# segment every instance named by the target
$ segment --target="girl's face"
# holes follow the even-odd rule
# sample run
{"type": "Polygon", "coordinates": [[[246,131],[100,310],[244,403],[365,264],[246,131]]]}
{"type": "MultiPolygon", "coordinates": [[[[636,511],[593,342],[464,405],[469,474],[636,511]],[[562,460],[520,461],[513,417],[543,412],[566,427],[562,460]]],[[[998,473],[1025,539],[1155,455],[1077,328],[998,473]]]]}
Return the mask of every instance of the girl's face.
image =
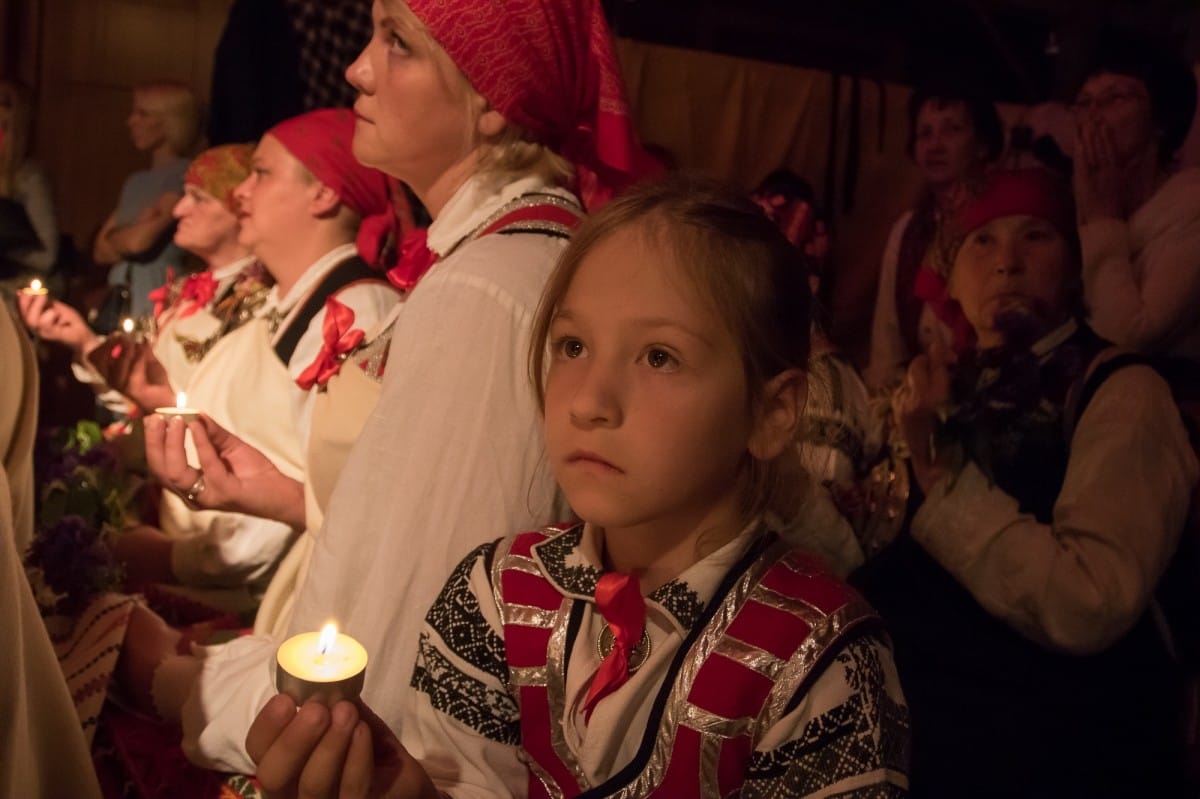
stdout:
{"type": "Polygon", "coordinates": [[[203,258],[236,239],[239,231],[238,217],[215,197],[196,185],[185,185],[183,197],[174,206],[173,215],[179,221],[173,239],[178,246],[203,258]]]}
{"type": "Polygon", "coordinates": [[[996,218],[968,234],[955,259],[950,276],[949,295],[957,300],[975,331],[981,348],[1003,344],[1001,326],[996,322],[1007,314],[1020,314],[1038,319],[1048,327],[1064,321],[1069,314],[1067,291],[1070,276],[1068,246],[1062,235],[1048,222],[1026,214],[996,218]]]}
{"type": "Polygon", "coordinates": [[[709,303],[701,299],[669,250],[637,226],[626,226],[601,241],[584,257],[554,316],[549,330],[550,362],[545,394],[545,425],[548,454],[556,476],[571,505],[580,517],[607,530],[699,530],[736,519],[740,473],[752,430],[745,377],[738,344],[709,303]]]}
{"type": "Polygon", "coordinates": [[[1149,95],[1143,82],[1130,76],[1107,73],[1103,73],[1089,78],[1080,90],[1072,107],[1077,118],[1088,118],[1104,124],[1112,135],[1117,157],[1123,161],[1156,146],[1157,136],[1149,95]]]}
{"type": "Polygon", "coordinates": [[[266,134],[256,148],[251,164],[251,173],[233,192],[238,204],[238,218],[240,222],[239,243],[251,249],[270,266],[270,253],[272,249],[290,240],[302,226],[310,222],[309,205],[319,184],[305,179],[300,162],[273,136],[266,134]]]}
{"type": "Polygon", "coordinates": [[[471,112],[472,102],[483,103],[445,54],[423,31],[416,30],[405,18],[388,13],[381,1],[373,3],[374,35],[364,50],[346,71],[346,78],[360,93],[354,108],[356,121],[352,152],[360,162],[407,182],[421,197],[455,164],[463,160],[475,148],[475,120],[471,112]]]}
{"type": "Polygon", "coordinates": [[[914,160],[925,181],[932,186],[944,186],[963,180],[984,159],[983,149],[977,139],[973,124],[966,106],[962,103],[943,104],[933,101],[928,101],[919,109],[914,130],[913,149],[914,160]]]}
{"type": "Polygon", "coordinates": [[[153,102],[145,93],[139,92],[134,95],[133,107],[127,121],[132,143],[137,150],[144,152],[153,150],[161,145],[165,141],[166,133],[162,115],[153,102]]]}

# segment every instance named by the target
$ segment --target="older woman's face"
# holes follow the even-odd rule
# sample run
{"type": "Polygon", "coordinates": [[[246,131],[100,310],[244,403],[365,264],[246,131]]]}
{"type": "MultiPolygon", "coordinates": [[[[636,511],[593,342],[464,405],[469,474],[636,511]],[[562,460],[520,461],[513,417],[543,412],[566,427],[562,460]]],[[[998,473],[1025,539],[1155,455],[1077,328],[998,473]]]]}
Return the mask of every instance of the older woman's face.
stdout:
{"type": "Polygon", "coordinates": [[[165,141],[166,130],[162,114],[154,98],[144,92],[135,92],[133,106],[127,121],[132,143],[136,149],[143,152],[155,149],[165,141]]]}
{"type": "Polygon", "coordinates": [[[295,237],[297,231],[312,221],[311,201],[320,184],[305,178],[302,165],[279,140],[267,133],[259,143],[252,158],[250,175],[235,189],[234,196],[238,204],[238,218],[240,222],[239,243],[252,249],[269,269],[276,248],[285,245],[295,237]]]}
{"type": "Polygon", "coordinates": [[[238,238],[239,226],[237,217],[225,204],[199,186],[189,184],[185,186],[183,197],[174,205],[173,214],[178,221],[173,240],[178,246],[195,254],[207,262],[209,256],[238,238]]]}
{"type": "Polygon", "coordinates": [[[943,186],[962,180],[983,161],[984,151],[977,138],[972,120],[965,104],[958,102],[944,104],[931,100],[922,105],[917,115],[913,139],[913,158],[925,181],[934,186],[943,186]]]}
{"type": "Polygon", "coordinates": [[[379,0],[373,4],[374,34],[365,49],[346,71],[346,78],[360,93],[354,108],[356,118],[353,151],[358,160],[406,182],[421,196],[454,165],[464,159],[474,148],[475,126],[471,111],[472,98],[479,99],[436,44],[412,24],[411,15],[392,14],[379,0]]]}
{"type": "Polygon", "coordinates": [[[1068,306],[1068,288],[1077,271],[1071,264],[1068,244],[1054,226],[1041,219],[1024,214],[996,218],[969,233],[960,248],[951,270],[949,295],[959,302],[982,347],[996,346],[1002,343],[1003,318],[1009,313],[1035,318],[1049,328],[1066,321],[1072,311],[1068,306]]]}
{"type": "Polygon", "coordinates": [[[1072,107],[1077,118],[1087,118],[1104,124],[1111,133],[1117,157],[1124,160],[1156,146],[1158,135],[1153,118],[1150,97],[1144,84],[1138,79],[1128,76],[1102,72],[1088,79],[1081,88],[1072,107]]]}

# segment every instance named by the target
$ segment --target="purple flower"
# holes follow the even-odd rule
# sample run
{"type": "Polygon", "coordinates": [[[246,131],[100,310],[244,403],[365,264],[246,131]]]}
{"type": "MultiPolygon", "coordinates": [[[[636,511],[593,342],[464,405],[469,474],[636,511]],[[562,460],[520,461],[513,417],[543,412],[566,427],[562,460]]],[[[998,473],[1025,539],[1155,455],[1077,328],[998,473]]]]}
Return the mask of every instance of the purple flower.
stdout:
{"type": "Polygon", "coordinates": [[[56,592],[65,595],[56,608],[56,612],[72,614],[82,610],[94,595],[113,589],[120,585],[121,571],[102,539],[101,531],[81,517],[74,515],[66,515],[38,530],[26,557],[26,565],[42,569],[45,584],[56,592]]]}

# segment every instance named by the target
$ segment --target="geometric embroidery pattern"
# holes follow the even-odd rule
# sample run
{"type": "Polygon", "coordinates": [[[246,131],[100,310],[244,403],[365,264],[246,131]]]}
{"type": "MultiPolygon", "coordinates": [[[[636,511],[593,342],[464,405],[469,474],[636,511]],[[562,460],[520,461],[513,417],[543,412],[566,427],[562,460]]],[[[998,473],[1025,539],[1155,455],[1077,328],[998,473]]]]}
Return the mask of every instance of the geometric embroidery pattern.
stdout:
{"type": "Polygon", "coordinates": [[[484,737],[505,745],[516,746],[520,744],[519,710],[513,698],[505,691],[492,689],[459,669],[430,643],[428,633],[422,633],[419,642],[419,653],[411,684],[413,688],[428,695],[434,709],[455,719],[484,737]]]}
{"type": "MultiPolygon", "coordinates": [[[[758,799],[789,799],[827,790],[845,779],[885,769],[906,773],[908,761],[909,720],[907,708],[891,699],[886,692],[884,674],[871,636],[862,636],[847,645],[834,660],[846,669],[847,681],[856,691],[850,700],[811,721],[798,737],[768,752],[755,752],[749,762],[741,795],[758,799]],[[879,718],[879,727],[866,726],[871,718],[879,718]]],[[[867,789],[830,796],[879,797],[904,796],[904,791],[875,785],[870,793],[867,789]]]]}
{"type": "Polygon", "coordinates": [[[504,642],[490,627],[483,616],[477,599],[470,588],[470,574],[479,561],[490,561],[497,543],[491,542],[479,546],[458,564],[427,614],[426,621],[438,634],[448,649],[464,661],[506,683],[508,676],[504,642]]]}

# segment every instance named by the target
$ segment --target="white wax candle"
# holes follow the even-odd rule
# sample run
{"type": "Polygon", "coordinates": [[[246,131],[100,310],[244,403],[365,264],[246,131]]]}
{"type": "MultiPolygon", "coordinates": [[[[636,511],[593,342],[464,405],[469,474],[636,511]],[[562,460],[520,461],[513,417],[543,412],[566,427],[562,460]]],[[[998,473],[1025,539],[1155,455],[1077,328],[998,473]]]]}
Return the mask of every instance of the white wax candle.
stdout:
{"type": "Polygon", "coordinates": [[[33,279],[28,287],[20,290],[23,294],[32,295],[45,295],[49,293],[40,279],[33,279]]]}
{"type": "Polygon", "coordinates": [[[187,407],[187,396],[185,392],[178,392],[176,396],[176,403],[175,407],[164,407],[156,408],[154,412],[167,418],[178,417],[183,419],[185,423],[199,420],[199,412],[198,410],[187,407]]]}
{"type": "Polygon", "coordinates": [[[277,666],[276,683],[278,691],[290,695],[299,705],[312,696],[331,704],[342,699],[354,700],[363,686],[368,656],[364,647],[350,636],[338,633],[335,624],[329,623],[319,632],[304,633],[294,636],[283,643],[277,651],[277,666]]]}

